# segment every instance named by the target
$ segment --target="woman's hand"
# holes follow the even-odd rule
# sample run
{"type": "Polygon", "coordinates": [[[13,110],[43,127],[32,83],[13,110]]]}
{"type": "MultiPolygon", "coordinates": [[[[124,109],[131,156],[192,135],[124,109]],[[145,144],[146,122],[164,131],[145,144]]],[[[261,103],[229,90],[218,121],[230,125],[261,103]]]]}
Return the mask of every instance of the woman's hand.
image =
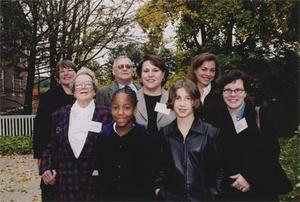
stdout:
{"type": "Polygon", "coordinates": [[[54,170],[52,170],[52,173],[50,170],[46,170],[42,175],[42,178],[45,184],[48,185],[48,184],[50,185],[54,185],[55,183],[56,171],[54,170]]]}
{"type": "Polygon", "coordinates": [[[233,183],[230,185],[238,190],[243,191],[241,192],[246,192],[250,190],[250,185],[242,175],[238,173],[238,174],[231,176],[230,177],[231,179],[235,179],[234,183],[233,183]]]}

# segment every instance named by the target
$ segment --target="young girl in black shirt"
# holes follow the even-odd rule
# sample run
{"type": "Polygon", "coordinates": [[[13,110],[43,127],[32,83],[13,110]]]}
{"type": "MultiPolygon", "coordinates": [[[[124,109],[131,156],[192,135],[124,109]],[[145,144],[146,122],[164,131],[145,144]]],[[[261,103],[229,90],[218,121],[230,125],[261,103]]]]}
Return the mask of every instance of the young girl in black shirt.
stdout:
{"type": "Polygon", "coordinates": [[[144,127],[135,122],[134,113],[136,109],[137,100],[135,92],[126,87],[118,90],[112,95],[112,115],[114,122],[104,127],[99,138],[98,151],[98,164],[100,187],[102,198],[105,201],[143,201],[151,199],[151,188],[153,172],[153,164],[151,160],[153,153],[151,147],[152,143],[151,137],[146,131],[144,127]]]}

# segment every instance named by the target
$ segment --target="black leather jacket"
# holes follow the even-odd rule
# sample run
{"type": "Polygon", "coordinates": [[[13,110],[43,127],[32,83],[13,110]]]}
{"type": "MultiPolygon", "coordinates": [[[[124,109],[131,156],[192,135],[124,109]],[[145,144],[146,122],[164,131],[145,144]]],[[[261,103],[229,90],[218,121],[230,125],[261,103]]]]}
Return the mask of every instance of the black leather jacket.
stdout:
{"type": "Polygon", "coordinates": [[[220,192],[221,179],[223,178],[222,169],[219,164],[218,156],[215,143],[219,132],[220,131],[211,125],[202,121],[196,117],[188,134],[184,140],[182,135],[178,129],[176,120],[162,129],[160,134],[162,138],[162,167],[159,176],[156,180],[155,189],[160,188],[158,196],[161,200],[168,200],[172,201],[181,200],[195,201],[214,200],[220,192]]]}

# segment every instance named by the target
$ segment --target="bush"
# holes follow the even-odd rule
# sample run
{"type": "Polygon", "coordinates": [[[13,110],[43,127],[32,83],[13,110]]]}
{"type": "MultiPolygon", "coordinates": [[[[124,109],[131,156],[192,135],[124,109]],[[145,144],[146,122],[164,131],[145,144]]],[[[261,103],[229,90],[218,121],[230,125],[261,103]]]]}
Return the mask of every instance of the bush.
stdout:
{"type": "Polygon", "coordinates": [[[28,154],[32,153],[32,137],[16,136],[18,137],[0,137],[0,153],[1,155],[14,154],[28,154]]]}
{"type": "Polygon", "coordinates": [[[286,195],[283,195],[280,197],[281,201],[299,201],[300,197],[299,195],[300,191],[300,169],[299,154],[300,138],[299,134],[291,137],[287,137],[283,138],[280,139],[281,150],[280,159],[281,164],[286,172],[293,186],[293,191],[286,195]]]}

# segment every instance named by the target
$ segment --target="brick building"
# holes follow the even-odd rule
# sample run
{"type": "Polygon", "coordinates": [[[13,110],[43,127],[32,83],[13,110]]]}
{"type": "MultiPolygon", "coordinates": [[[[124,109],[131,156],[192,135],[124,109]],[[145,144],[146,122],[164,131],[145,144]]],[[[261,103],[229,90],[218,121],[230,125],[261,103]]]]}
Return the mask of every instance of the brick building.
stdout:
{"type": "Polygon", "coordinates": [[[28,23],[20,5],[17,1],[5,1],[1,2],[0,21],[0,90],[0,114],[13,113],[21,110],[24,104],[25,92],[27,77],[27,72],[26,68],[27,64],[26,40],[25,34],[30,32],[25,28],[28,23]]]}

